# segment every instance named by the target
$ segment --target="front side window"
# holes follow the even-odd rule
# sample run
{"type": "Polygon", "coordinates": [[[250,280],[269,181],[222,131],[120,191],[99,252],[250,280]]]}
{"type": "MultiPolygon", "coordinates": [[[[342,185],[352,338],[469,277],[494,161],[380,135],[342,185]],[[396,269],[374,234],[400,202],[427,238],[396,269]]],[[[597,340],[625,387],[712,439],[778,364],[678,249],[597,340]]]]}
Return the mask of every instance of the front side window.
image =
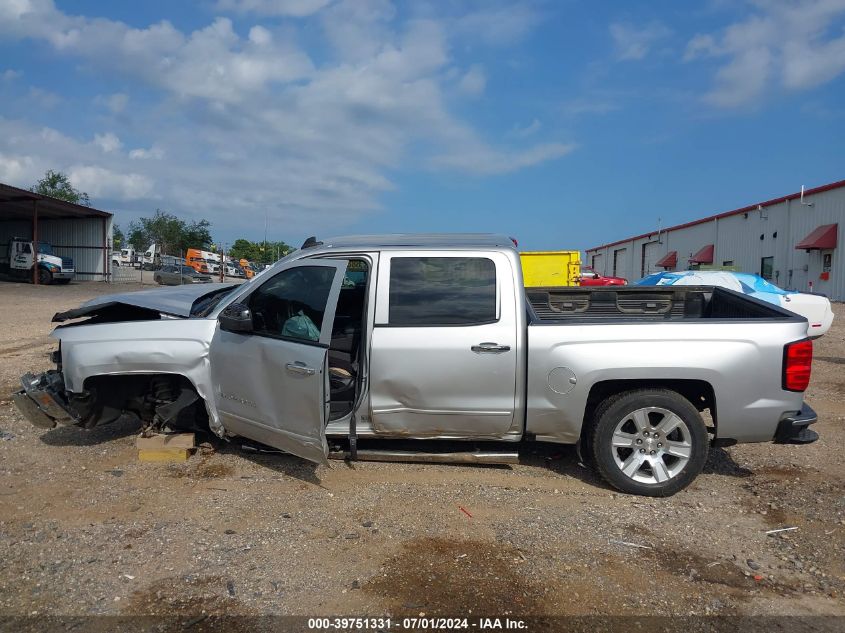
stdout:
{"type": "Polygon", "coordinates": [[[393,257],[391,261],[389,289],[389,309],[388,324],[395,326],[442,326],[484,324],[496,321],[496,279],[495,264],[491,259],[480,257],[393,257]]]}
{"type": "Polygon", "coordinates": [[[319,341],[325,312],[336,269],[319,266],[301,266],[281,272],[258,288],[249,298],[248,304],[252,313],[254,332],[258,334],[314,342],[319,341]]]}

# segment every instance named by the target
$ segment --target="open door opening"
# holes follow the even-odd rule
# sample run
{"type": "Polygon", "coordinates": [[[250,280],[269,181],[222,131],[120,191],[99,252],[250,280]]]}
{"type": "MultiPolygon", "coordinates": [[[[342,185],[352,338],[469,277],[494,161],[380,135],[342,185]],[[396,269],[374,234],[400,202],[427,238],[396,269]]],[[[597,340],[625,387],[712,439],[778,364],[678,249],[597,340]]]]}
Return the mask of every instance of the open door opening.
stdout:
{"type": "Polygon", "coordinates": [[[350,414],[353,410],[362,386],[361,382],[362,350],[366,349],[365,340],[366,329],[364,325],[368,292],[370,280],[370,265],[365,259],[349,259],[341,287],[333,325],[328,356],[330,395],[330,412],[329,421],[338,420],[350,414]]]}

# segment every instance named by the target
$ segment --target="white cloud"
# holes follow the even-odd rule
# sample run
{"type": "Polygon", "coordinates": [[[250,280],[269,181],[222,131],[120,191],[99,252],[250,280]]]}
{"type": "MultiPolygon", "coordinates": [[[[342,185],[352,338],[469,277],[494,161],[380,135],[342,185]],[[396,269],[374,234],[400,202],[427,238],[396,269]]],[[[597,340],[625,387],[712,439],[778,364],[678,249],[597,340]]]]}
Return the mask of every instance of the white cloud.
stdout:
{"type": "Polygon", "coordinates": [[[0,75],[0,79],[7,81],[12,81],[20,77],[22,74],[21,72],[13,69],[5,69],[0,75]]]}
{"type": "Polygon", "coordinates": [[[118,92],[105,96],[101,95],[95,98],[95,103],[102,104],[106,106],[113,114],[118,114],[124,111],[129,102],[129,97],[126,93],[118,92]]]}
{"type": "Polygon", "coordinates": [[[486,75],[483,69],[480,65],[473,65],[461,78],[458,84],[459,91],[470,96],[479,96],[484,92],[487,80],[486,75]]]}
{"type": "Polygon", "coordinates": [[[714,55],[717,50],[716,42],[711,34],[697,34],[687,44],[683,58],[683,61],[689,61],[703,57],[714,55]]]}
{"type": "Polygon", "coordinates": [[[39,173],[35,166],[34,160],[29,156],[17,156],[0,153],[0,182],[15,184],[17,183],[19,187],[24,187],[35,181],[39,173]]]}
{"type": "Polygon", "coordinates": [[[435,157],[433,164],[438,167],[448,167],[457,168],[478,175],[489,175],[502,174],[533,166],[552,159],[560,158],[572,152],[577,147],[573,144],[548,143],[534,146],[524,150],[505,152],[498,152],[482,145],[475,147],[464,147],[451,153],[435,157]]]}
{"type": "Polygon", "coordinates": [[[615,46],[617,59],[625,61],[632,60],[641,60],[646,57],[655,43],[671,35],[671,30],[659,22],[652,22],[643,26],[619,23],[610,24],[609,31],[615,46]]]}
{"type": "Polygon", "coordinates": [[[62,102],[62,98],[58,94],[33,86],[28,89],[27,98],[33,103],[39,107],[47,109],[51,109],[56,107],[62,102]]]}
{"type": "Polygon", "coordinates": [[[218,0],[215,6],[218,11],[232,11],[238,13],[255,13],[261,15],[269,15],[299,17],[305,17],[317,12],[329,4],[330,0],[218,0]]]}
{"type": "Polygon", "coordinates": [[[508,45],[523,38],[540,22],[541,16],[531,4],[524,2],[509,2],[504,4],[486,1],[482,10],[473,11],[455,18],[451,21],[450,26],[456,33],[460,41],[479,40],[491,45],[508,45]]]}
{"type": "Polygon", "coordinates": [[[148,149],[140,148],[129,150],[128,157],[133,160],[147,160],[149,159],[160,160],[164,158],[165,153],[163,149],[156,146],[154,146],[148,149]]]}
{"type": "Polygon", "coordinates": [[[535,117],[530,124],[523,126],[516,125],[510,132],[510,136],[517,138],[526,138],[534,135],[542,129],[542,123],[535,117]]]}
{"type": "MultiPolygon", "coordinates": [[[[76,186],[92,195],[92,202],[141,214],[160,206],[189,217],[208,217],[217,232],[241,232],[262,224],[265,215],[292,234],[335,232],[380,208],[380,195],[394,188],[390,175],[401,169],[422,167],[484,175],[511,172],[560,158],[574,149],[552,138],[541,144],[495,145],[453,111],[457,85],[477,96],[485,90],[486,72],[470,60],[460,60],[467,74],[450,78],[448,70],[456,65],[451,49],[466,23],[486,24],[487,30],[475,40],[501,45],[528,32],[534,15],[522,8],[497,8],[485,20],[483,10],[468,16],[400,15],[388,0],[340,0],[324,7],[309,23],[308,39],[319,53],[317,64],[297,42],[295,27],[271,22],[243,25],[222,17],[193,32],[182,32],[165,20],[141,29],[103,18],[72,16],[59,11],[50,0],[33,0],[32,10],[10,16],[8,5],[0,5],[0,39],[18,38],[42,44],[98,73],[102,81],[132,88],[95,99],[116,114],[137,101],[132,117],[110,117],[108,132],[99,132],[93,140],[20,120],[0,119],[0,152],[9,157],[30,156],[37,172],[50,168],[67,172],[76,186]],[[507,16],[521,18],[507,29],[507,16]],[[121,138],[133,140],[125,152],[121,138]]],[[[258,2],[246,2],[231,10],[258,13],[258,2]]]]}
{"type": "Polygon", "coordinates": [[[750,104],[763,95],[774,80],[790,91],[808,89],[833,80],[845,71],[845,0],[759,0],[752,2],[753,14],[730,25],[717,34],[699,33],[688,42],[684,58],[688,62],[705,59],[714,59],[720,64],[716,72],[713,85],[704,99],[720,107],[735,107],[750,104]]]}
{"type": "Polygon", "coordinates": [[[114,133],[109,132],[104,134],[95,134],[93,143],[106,153],[111,153],[121,149],[123,145],[119,138],[114,133]]]}
{"type": "Polygon", "coordinates": [[[290,41],[274,41],[267,37],[268,32],[262,28],[254,33],[255,39],[242,39],[234,31],[231,20],[218,17],[207,27],[186,35],[164,20],[145,29],[132,28],[121,22],[67,15],[58,10],[50,0],[33,0],[30,10],[21,12],[18,18],[3,19],[3,10],[9,11],[8,6],[0,5],[0,35],[45,41],[62,54],[80,56],[95,65],[131,75],[182,97],[198,97],[233,102],[251,98],[274,83],[282,83],[303,78],[313,70],[310,59],[290,41]]]}
{"type": "Polygon", "coordinates": [[[153,191],[153,183],[151,179],[143,175],[135,173],[119,173],[99,166],[89,165],[71,165],[68,170],[68,177],[73,185],[78,189],[87,193],[92,197],[113,198],[120,200],[134,200],[150,197],[153,191]]]}

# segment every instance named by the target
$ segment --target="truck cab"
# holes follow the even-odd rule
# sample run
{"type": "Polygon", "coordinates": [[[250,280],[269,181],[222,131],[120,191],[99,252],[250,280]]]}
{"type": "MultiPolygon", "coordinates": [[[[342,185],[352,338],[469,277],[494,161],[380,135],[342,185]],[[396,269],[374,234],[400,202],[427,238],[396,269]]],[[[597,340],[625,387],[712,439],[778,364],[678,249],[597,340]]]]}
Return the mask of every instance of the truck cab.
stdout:
{"type": "Polygon", "coordinates": [[[38,282],[45,285],[55,283],[68,284],[74,276],[75,272],[73,259],[56,255],[48,242],[39,241],[36,254],[35,243],[31,240],[19,238],[12,238],[8,244],[0,261],[0,271],[16,278],[32,280],[35,266],[37,260],[38,282]]]}
{"type": "Polygon", "coordinates": [[[133,266],[137,260],[136,252],[133,246],[130,245],[129,247],[123,248],[119,251],[114,252],[112,255],[112,266],[133,266]]]}

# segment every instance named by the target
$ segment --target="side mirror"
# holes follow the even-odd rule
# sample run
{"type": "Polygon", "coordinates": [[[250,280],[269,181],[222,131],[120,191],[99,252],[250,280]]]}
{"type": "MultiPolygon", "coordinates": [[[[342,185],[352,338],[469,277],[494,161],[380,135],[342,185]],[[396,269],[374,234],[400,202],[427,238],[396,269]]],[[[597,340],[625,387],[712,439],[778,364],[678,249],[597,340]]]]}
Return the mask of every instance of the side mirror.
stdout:
{"type": "Polygon", "coordinates": [[[253,332],[253,324],[251,312],[248,306],[243,303],[233,303],[226,307],[220,314],[218,320],[222,330],[234,332],[253,332]]]}

